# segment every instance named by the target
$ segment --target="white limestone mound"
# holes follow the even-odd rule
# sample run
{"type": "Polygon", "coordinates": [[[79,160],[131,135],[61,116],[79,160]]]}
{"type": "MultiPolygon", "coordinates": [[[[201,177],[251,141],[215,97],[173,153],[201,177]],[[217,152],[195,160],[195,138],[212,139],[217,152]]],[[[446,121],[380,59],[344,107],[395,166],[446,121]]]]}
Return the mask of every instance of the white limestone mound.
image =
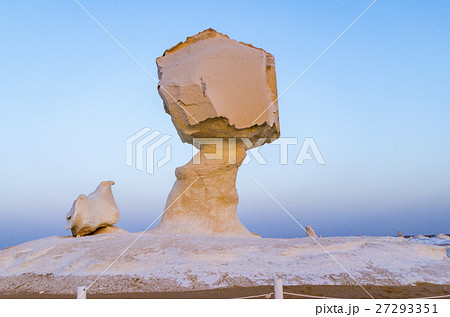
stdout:
{"type": "Polygon", "coordinates": [[[450,236],[441,233],[441,234],[436,235],[435,238],[441,239],[448,240],[450,239],[450,236]]]}
{"type": "Polygon", "coordinates": [[[317,238],[317,236],[315,232],[311,227],[312,226],[307,226],[305,227],[306,231],[306,236],[309,237],[317,238]]]}
{"type": "Polygon", "coordinates": [[[170,116],[183,142],[192,143],[192,138],[245,137],[255,140],[259,138],[268,138],[266,142],[272,142],[271,138],[279,138],[279,124],[275,67],[274,57],[262,49],[240,42],[231,39],[227,36],[212,29],[208,29],[165,51],[162,57],[157,58],[159,83],[158,91],[164,103],[165,110],[170,116]]]}
{"type": "Polygon", "coordinates": [[[96,280],[88,292],[94,293],[174,291],[210,289],[238,286],[243,287],[272,284],[274,276],[281,277],[285,285],[313,284],[318,285],[341,285],[356,284],[343,267],[361,284],[386,285],[408,285],[421,282],[443,284],[450,284],[450,260],[447,256],[445,247],[425,244],[395,237],[327,237],[320,239],[320,245],[311,238],[291,239],[239,238],[169,234],[160,236],[148,232],[144,234],[138,233],[108,234],[76,238],[68,237],[50,237],[25,243],[5,250],[0,250],[0,293],[19,292],[73,293],[77,285],[89,285],[96,280]],[[333,257],[323,251],[324,247],[333,257]]]}
{"type": "MultiPolygon", "coordinates": [[[[118,222],[120,217],[118,208],[112,193],[111,187],[115,183],[112,181],[105,181],[100,183],[96,190],[87,196],[82,194],[75,200],[70,211],[69,212],[66,217],[67,221],[66,230],[71,229],[73,236],[82,236],[90,234],[100,228],[110,226],[118,222]]],[[[107,229],[110,231],[117,231],[113,229],[107,229]]]]}

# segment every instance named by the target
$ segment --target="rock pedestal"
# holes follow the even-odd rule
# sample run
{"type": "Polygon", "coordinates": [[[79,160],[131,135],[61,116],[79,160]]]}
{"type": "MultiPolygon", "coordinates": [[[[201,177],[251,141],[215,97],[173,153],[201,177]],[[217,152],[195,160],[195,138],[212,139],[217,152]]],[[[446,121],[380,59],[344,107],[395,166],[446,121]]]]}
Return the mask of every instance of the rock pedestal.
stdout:
{"type": "Polygon", "coordinates": [[[245,157],[245,146],[240,142],[230,144],[227,139],[223,144],[223,153],[217,153],[215,146],[208,145],[200,147],[202,148],[191,161],[185,165],[177,168],[175,173],[177,179],[167,199],[166,210],[156,230],[168,233],[189,233],[207,235],[222,235],[238,237],[251,237],[255,236],[243,226],[237,215],[238,194],[236,188],[236,180],[238,169],[245,157]],[[216,154],[218,158],[208,158],[216,154]]]}

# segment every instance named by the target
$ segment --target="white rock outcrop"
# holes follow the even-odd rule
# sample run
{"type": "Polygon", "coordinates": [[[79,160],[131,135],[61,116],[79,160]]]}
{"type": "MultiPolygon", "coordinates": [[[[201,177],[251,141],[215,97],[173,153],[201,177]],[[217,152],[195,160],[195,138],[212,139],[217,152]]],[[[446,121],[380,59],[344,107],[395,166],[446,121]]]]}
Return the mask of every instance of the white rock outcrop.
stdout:
{"type": "Polygon", "coordinates": [[[158,91],[163,101],[165,110],[170,116],[182,141],[192,144],[201,151],[187,164],[176,169],[176,181],[167,201],[165,213],[154,232],[173,233],[185,233],[242,237],[258,237],[246,229],[238,219],[237,212],[238,197],[236,187],[237,172],[246,155],[246,150],[268,143],[279,137],[279,125],[276,82],[274,57],[263,50],[231,39],[227,36],[209,28],[166,51],[157,61],[159,81],[158,91]],[[197,141],[203,138],[220,138],[219,144],[205,144],[197,141]]]}
{"type": "Polygon", "coordinates": [[[317,236],[315,232],[312,228],[311,226],[307,226],[305,227],[306,231],[306,236],[309,237],[317,238],[317,236]]]}
{"type": "MultiPolygon", "coordinates": [[[[66,230],[71,229],[73,236],[82,236],[90,234],[100,228],[110,226],[118,222],[120,217],[119,210],[113,196],[111,187],[115,183],[112,181],[105,181],[100,183],[96,190],[87,196],[82,194],[75,200],[69,212],[66,217],[67,221],[66,230]]],[[[116,232],[115,228],[110,230],[106,232],[116,232]]]]}

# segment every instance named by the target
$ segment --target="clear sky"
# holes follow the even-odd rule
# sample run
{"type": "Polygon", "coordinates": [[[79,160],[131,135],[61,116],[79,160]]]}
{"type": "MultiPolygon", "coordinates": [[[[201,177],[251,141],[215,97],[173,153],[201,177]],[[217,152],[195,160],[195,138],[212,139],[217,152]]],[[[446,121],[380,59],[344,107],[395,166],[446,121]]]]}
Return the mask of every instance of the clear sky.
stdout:
{"type": "MultiPolygon", "coordinates": [[[[285,137],[314,137],[327,165],[309,163],[293,165],[299,147],[291,147],[288,166],[278,164],[278,146],[266,145],[260,150],[270,164],[261,167],[253,162],[240,168],[237,185],[240,197],[238,213],[243,223],[252,231],[267,237],[303,237],[305,232],[252,180],[254,176],[302,225],[310,225],[321,235],[395,235],[398,229],[405,234],[450,233],[450,3],[446,1],[378,1],[279,99],[281,134],[285,137]]],[[[163,211],[167,196],[175,180],[174,169],[190,160],[191,146],[181,143],[157,93],[156,84],[74,1],[11,1],[0,1],[0,133],[1,137],[0,200],[0,248],[51,235],[65,235],[65,216],[77,195],[91,193],[101,180],[115,180],[113,189],[121,214],[120,227],[130,231],[142,231],[163,211]],[[126,166],[125,139],[145,126],[172,135],[173,160],[151,175],[126,166]]],[[[102,1],[80,0],[81,4],[156,78],[156,59],[168,48],[190,36],[210,27],[235,39],[263,48],[275,56],[279,92],[283,91],[373,1],[102,1]]]]}

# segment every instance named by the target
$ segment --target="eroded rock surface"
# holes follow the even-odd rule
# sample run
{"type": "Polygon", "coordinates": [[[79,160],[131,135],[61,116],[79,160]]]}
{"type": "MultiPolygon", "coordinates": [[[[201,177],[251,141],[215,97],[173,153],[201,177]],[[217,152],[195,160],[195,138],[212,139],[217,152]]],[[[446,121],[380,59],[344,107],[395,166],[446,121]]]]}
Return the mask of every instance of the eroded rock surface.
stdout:
{"type": "Polygon", "coordinates": [[[166,208],[160,223],[154,232],[171,233],[189,233],[207,235],[220,235],[238,237],[257,237],[243,226],[237,215],[238,194],[236,188],[236,180],[238,169],[245,158],[245,145],[239,142],[230,145],[228,141],[224,143],[222,159],[209,159],[205,156],[216,152],[215,146],[204,146],[190,162],[183,166],[177,168],[175,173],[177,179],[167,199],[166,208]]]}
{"type": "MultiPolygon", "coordinates": [[[[71,209],[66,217],[67,221],[66,229],[71,229],[73,236],[82,236],[90,234],[100,228],[110,226],[118,222],[120,217],[119,210],[113,196],[111,187],[115,183],[112,181],[106,181],[100,183],[96,190],[87,196],[83,194],[78,197],[74,202],[71,209]]],[[[111,228],[107,230],[110,233],[117,230],[111,228]]]]}
{"type": "Polygon", "coordinates": [[[192,143],[192,138],[226,137],[268,138],[268,142],[273,138],[278,138],[280,132],[279,127],[275,65],[274,57],[263,50],[244,43],[233,40],[227,36],[212,29],[208,29],[165,51],[164,55],[156,60],[158,68],[159,83],[158,90],[163,101],[166,112],[171,115],[174,124],[183,142],[192,143]]]}
{"type": "Polygon", "coordinates": [[[98,229],[91,233],[89,234],[92,235],[102,234],[121,233],[127,233],[129,232],[119,227],[113,225],[109,225],[107,226],[98,228],[98,229]]]}

